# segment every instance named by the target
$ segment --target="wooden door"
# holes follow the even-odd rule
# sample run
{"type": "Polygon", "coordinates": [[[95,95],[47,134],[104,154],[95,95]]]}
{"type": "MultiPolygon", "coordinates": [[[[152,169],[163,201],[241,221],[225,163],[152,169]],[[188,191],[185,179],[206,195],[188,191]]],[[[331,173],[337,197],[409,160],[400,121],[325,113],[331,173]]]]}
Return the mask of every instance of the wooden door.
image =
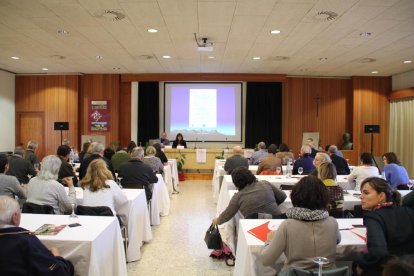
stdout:
{"type": "Polygon", "coordinates": [[[16,115],[16,145],[21,145],[26,148],[27,144],[29,140],[35,140],[38,142],[39,146],[36,152],[41,161],[45,154],[44,149],[45,149],[44,128],[44,112],[18,112],[16,115]]]}

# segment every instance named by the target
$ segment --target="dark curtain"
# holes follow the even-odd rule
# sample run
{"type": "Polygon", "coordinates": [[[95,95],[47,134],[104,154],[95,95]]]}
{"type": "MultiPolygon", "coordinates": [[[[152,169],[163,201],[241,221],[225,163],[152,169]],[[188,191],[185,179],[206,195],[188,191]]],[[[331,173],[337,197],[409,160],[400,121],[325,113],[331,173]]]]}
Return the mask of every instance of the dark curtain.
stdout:
{"type": "Polygon", "coordinates": [[[267,146],[273,143],[277,145],[281,144],[282,118],[282,83],[278,82],[248,82],[246,90],[246,101],[245,146],[247,148],[254,148],[255,145],[261,141],[265,142],[267,146]]]}
{"type": "Polygon", "coordinates": [[[137,144],[141,143],[142,147],[151,139],[155,139],[159,138],[159,82],[139,82],[138,87],[138,139],[137,144]]]}

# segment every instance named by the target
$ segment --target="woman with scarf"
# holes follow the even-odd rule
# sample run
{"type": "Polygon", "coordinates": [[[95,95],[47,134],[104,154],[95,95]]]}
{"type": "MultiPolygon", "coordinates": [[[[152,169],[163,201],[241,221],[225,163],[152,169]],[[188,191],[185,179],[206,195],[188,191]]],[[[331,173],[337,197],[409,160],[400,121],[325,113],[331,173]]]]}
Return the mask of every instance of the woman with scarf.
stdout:
{"type": "Polygon", "coordinates": [[[327,189],[321,180],[313,176],[309,176],[303,178],[294,186],[290,196],[294,207],[285,212],[288,219],[283,222],[276,231],[272,240],[267,242],[261,253],[263,265],[270,266],[274,264],[284,252],[286,259],[280,276],[287,272],[289,267],[293,266],[305,269],[312,269],[318,267],[312,260],[316,257],[326,257],[330,262],[324,267],[335,267],[336,245],[340,239],[337,222],[334,217],[330,217],[326,209],[329,201],[329,195],[327,189]]]}
{"type": "Polygon", "coordinates": [[[401,195],[391,187],[389,183],[383,179],[376,177],[372,177],[364,180],[361,184],[361,204],[363,209],[371,211],[363,216],[364,225],[367,229],[367,246],[368,252],[357,256],[354,266],[360,275],[381,275],[382,267],[392,256],[401,256],[407,254],[414,254],[414,241],[413,237],[414,229],[414,208],[410,207],[400,207],[401,195]]]}

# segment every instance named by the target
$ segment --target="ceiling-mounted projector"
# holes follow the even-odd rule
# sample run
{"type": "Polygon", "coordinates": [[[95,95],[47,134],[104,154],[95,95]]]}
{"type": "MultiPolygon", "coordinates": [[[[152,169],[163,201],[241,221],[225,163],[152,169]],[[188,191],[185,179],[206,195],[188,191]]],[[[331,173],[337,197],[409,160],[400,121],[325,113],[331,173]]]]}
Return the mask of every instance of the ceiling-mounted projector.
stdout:
{"type": "Polygon", "coordinates": [[[212,52],[213,50],[213,43],[208,41],[208,38],[205,38],[197,39],[196,33],[194,33],[195,40],[197,44],[197,50],[201,52],[212,52]]]}

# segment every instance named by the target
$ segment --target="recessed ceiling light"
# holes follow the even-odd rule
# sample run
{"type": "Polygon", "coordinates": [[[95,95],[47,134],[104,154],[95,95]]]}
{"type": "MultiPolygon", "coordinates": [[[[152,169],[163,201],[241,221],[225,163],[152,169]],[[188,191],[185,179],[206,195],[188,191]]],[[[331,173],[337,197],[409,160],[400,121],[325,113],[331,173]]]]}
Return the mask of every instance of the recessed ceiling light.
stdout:
{"type": "Polygon", "coordinates": [[[282,32],[279,30],[271,30],[271,32],[269,33],[274,34],[279,34],[282,32]]]}
{"type": "Polygon", "coordinates": [[[17,60],[21,59],[20,58],[16,56],[12,56],[11,59],[17,60]]]}
{"type": "Polygon", "coordinates": [[[159,31],[156,29],[151,28],[147,30],[149,33],[156,33],[159,31]]]}
{"type": "Polygon", "coordinates": [[[41,68],[41,70],[46,71],[50,70],[49,69],[45,67],[43,68],[41,68]]]}
{"type": "Polygon", "coordinates": [[[405,64],[408,64],[413,62],[410,60],[406,60],[402,62],[405,64]]]}
{"type": "Polygon", "coordinates": [[[254,59],[252,60],[260,60],[262,58],[257,56],[252,58],[254,59]]]}
{"type": "Polygon", "coordinates": [[[322,62],[328,61],[327,60],[329,59],[325,57],[323,57],[318,59],[322,62]]]}
{"type": "Polygon", "coordinates": [[[60,35],[65,35],[69,34],[69,32],[63,29],[60,29],[56,32],[60,35]]]}
{"type": "Polygon", "coordinates": [[[208,59],[215,59],[215,57],[213,56],[208,56],[208,59]]]}
{"type": "Polygon", "coordinates": [[[376,71],[373,71],[370,73],[374,74],[378,74],[380,72],[376,71]]]}
{"type": "Polygon", "coordinates": [[[103,59],[103,56],[99,55],[98,56],[97,54],[96,59],[103,59]]]}
{"type": "Polygon", "coordinates": [[[360,32],[360,36],[365,37],[371,36],[372,33],[370,32],[362,32],[361,34],[360,32]]]}
{"type": "Polygon", "coordinates": [[[163,55],[165,56],[161,56],[165,59],[170,59],[172,57],[168,55],[163,55]]]}

